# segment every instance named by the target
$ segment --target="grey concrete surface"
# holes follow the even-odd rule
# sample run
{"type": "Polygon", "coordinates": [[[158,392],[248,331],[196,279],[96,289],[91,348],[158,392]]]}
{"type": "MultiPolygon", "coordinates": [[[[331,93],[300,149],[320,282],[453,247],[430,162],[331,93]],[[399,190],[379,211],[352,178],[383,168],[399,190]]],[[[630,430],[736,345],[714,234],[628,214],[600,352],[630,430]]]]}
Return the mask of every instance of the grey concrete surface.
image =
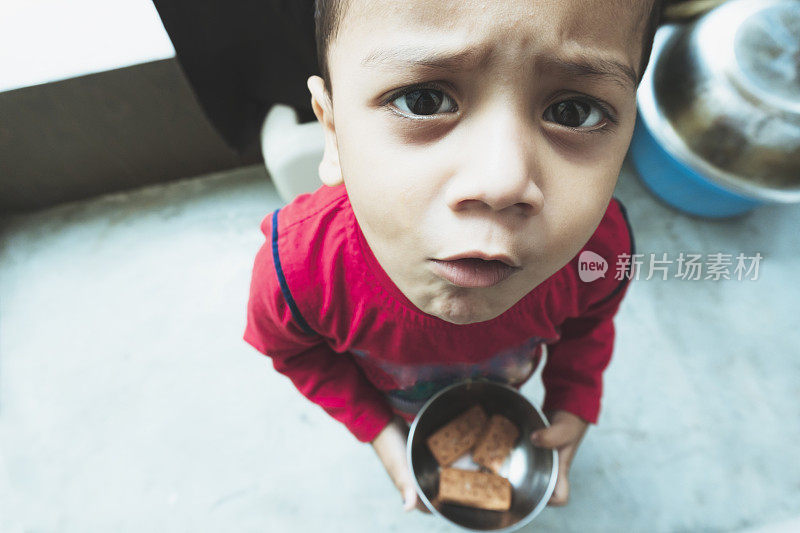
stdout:
{"type": "MultiPolygon", "coordinates": [[[[255,167],[62,206],[3,221],[0,254],[0,532],[216,531],[316,532],[455,531],[433,516],[402,513],[400,499],[369,446],[357,443],[344,429],[307,401],[259,354],[241,340],[250,270],[262,237],[257,224],[280,203],[263,170],[255,167]]],[[[713,222],[686,217],[653,200],[626,165],[618,189],[634,225],[640,253],[759,253],[763,254],[758,281],[655,279],[634,281],[617,319],[618,343],[607,377],[604,409],[598,426],[590,430],[573,465],[571,503],[564,509],[547,509],[525,531],[617,532],[797,531],[800,514],[800,332],[795,306],[800,296],[800,207],[773,205],[736,220],[713,222]]],[[[541,385],[535,378],[523,390],[540,401],[541,385]]]]}

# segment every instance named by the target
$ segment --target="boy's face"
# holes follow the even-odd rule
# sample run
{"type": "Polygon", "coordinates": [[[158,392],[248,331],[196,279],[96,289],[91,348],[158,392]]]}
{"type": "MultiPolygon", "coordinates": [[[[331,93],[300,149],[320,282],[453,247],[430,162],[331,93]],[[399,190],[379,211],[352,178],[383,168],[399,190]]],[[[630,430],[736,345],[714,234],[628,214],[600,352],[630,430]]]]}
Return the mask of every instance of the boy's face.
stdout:
{"type": "Polygon", "coordinates": [[[324,182],[332,186],[342,179],[363,234],[383,269],[412,303],[425,312],[452,323],[463,324],[488,320],[501,314],[572,259],[595,231],[609,202],[631,137],[635,118],[636,67],[640,62],[643,26],[641,2],[626,0],[408,0],[350,0],[343,23],[328,55],[334,99],[328,103],[320,78],[309,79],[315,110],[326,130],[326,153],[319,170],[324,182]],[[445,261],[454,257],[498,257],[507,262],[475,260],[445,261]]]}

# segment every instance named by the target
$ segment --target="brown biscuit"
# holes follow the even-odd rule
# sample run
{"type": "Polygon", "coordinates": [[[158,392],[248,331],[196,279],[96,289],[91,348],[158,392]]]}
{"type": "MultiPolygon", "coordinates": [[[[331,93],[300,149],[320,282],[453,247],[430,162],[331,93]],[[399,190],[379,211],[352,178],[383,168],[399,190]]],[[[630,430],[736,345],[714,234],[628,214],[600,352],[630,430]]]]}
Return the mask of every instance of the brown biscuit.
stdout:
{"type": "Polygon", "coordinates": [[[510,420],[503,416],[495,414],[491,416],[472,452],[472,456],[474,461],[498,474],[503,463],[510,453],[519,435],[519,430],[510,420]]]}
{"type": "Polygon", "coordinates": [[[426,441],[428,446],[438,463],[443,466],[447,466],[459,457],[472,449],[481,433],[487,418],[486,413],[479,405],[475,405],[432,434],[426,441]]]}
{"type": "Polygon", "coordinates": [[[451,503],[488,510],[503,511],[510,509],[512,494],[512,487],[508,480],[495,474],[450,468],[443,468],[440,473],[438,498],[444,503],[451,503]]]}

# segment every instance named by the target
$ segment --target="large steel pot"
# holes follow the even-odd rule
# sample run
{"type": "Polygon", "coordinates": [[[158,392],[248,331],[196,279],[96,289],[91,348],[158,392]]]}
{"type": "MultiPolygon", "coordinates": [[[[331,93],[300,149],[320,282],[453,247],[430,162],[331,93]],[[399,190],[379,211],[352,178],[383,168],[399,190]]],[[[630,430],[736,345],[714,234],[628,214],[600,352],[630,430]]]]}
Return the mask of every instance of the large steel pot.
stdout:
{"type": "Polygon", "coordinates": [[[721,217],[740,214],[764,203],[800,201],[800,0],[731,0],[691,23],[662,27],[657,34],[650,65],[639,88],[638,99],[639,115],[631,146],[631,157],[645,184],[664,201],[684,211],[700,216],[721,217]]]}

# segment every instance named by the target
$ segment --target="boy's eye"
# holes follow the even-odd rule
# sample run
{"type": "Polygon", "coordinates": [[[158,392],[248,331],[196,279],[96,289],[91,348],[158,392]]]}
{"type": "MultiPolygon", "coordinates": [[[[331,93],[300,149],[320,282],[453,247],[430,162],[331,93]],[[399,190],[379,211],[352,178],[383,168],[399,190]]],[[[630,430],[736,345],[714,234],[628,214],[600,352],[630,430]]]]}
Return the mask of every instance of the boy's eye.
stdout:
{"type": "Polygon", "coordinates": [[[397,108],[406,113],[412,115],[431,115],[439,113],[453,112],[456,108],[455,102],[443,92],[439,90],[423,88],[418,88],[406,92],[391,101],[397,108]]]}
{"type": "Polygon", "coordinates": [[[544,119],[565,126],[573,128],[584,128],[596,126],[602,122],[605,114],[598,106],[588,102],[574,99],[568,99],[552,105],[545,110],[544,119]]]}

